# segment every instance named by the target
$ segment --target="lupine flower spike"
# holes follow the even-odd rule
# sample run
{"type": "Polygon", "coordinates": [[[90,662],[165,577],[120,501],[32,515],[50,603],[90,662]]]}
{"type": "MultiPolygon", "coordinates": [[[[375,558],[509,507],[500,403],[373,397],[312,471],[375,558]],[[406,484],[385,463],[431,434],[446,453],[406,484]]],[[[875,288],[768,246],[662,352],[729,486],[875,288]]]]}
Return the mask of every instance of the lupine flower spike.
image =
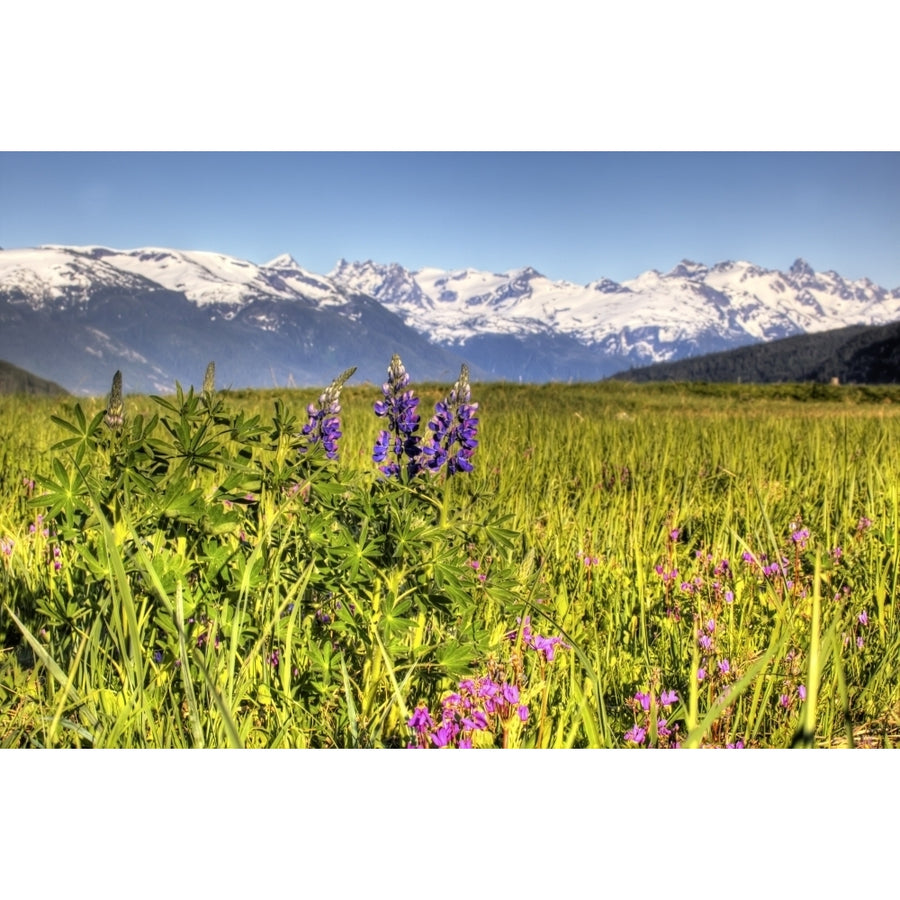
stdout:
{"type": "Polygon", "coordinates": [[[206,368],[203,385],[203,394],[210,397],[215,391],[215,362],[211,361],[206,368]]]}
{"type": "Polygon", "coordinates": [[[111,390],[108,401],[104,419],[105,424],[111,429],[116,431],[120,430],[124,423],[124,405],[122,393],[122,376],[121,371],[117,370],[113,378],[111,390]]]}
{"type": "Polygon", "coordinates": [[[427,425],[432,434],[421,450],[426,459],[425,466],[432,472],[439,471],[446,462],[448,475],[459,473],[473,471],[471,459],[478,445],[477,435],[478,419],[476,415],[478,404],[472,403],[468,367],[463,363],[459,378],[446,398],[435,405],[435,414],[427,425]]]}
{"type": "Polygon", "coordinates": [[[419,457],[421,452],[420,443],[421,438],[416,434],[421,420],[417,412],[419,400],[408,386],[410,378],[398,355],[394,354],[388,369],[388,380],[381,387],[385,399],[374,404],[374,411],[376,415],[387,419],[388,429],[380,431],[373,450],[373,462],[380,463],[379,470],[388,477],[399,475],[404,457],[409,461],[405,464],[410,478],[420,471],[419,457]],[[388,455],[393,454],[393,460],[388,462],[388,455]]]}
{"type": "Polygon", "coordinates": [[[309,439],[309,444],[313,445],[321,441],[327,457],[331,459],[337,459],[337,442],[341,436],[339,415],[341,411],[340,396],[343,385],[356,372],[356,367],[351,367],[334,379],[318,398],[317,404],[308,404],[307,411],[309,418],[308,423],[302,428],[302,434],[309,439]]]}

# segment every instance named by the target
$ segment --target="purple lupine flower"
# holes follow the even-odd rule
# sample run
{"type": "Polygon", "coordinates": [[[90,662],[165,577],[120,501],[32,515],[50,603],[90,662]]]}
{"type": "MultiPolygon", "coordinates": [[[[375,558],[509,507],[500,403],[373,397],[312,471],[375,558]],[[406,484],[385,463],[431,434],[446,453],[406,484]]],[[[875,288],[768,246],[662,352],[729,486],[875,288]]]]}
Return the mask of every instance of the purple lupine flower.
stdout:
{"type": "Polygon", "coordinates": [[[807,697],[807,690],[805,685],[801,684],[797,690],[798,696],[801,701],[805,701],[807,697]]]}
{"type": "Polygon", "coordinates": [[[341,436],[339,415],[341,411],[340,396],[343,385],[356,371],[356,367],[351,367],[338,376],[320,395],[316,404],[308,404],[307,411],[309,418],[301,433],[308,438],[309,446],[321,442],[328,459],[337,459],[337,443],[341,436]]]}
{"type": "Polygon", "coordinates": [[[649,711],[651,704],[651,698],[648,693],[638,692],[634,696],[635,700],[640,703],[644,711],[649,711]]]}
{"type": "Polygon", "coordinates": [[[472,403],[468,367],[464,364],[461,368],[460,375],[447,397],[436,403],[434,415],[428,423],[428,428],[431,434],[422,447],[425,467],[432,472],[438,472],[446,463],[448,476],[460,472],[469,472],[473,470],[471,459],[478,445],[477,432],[479,420],[476,416],[479,403],[472,403]]]}
{"type": "Polygon", "coordinates": [[[408,475],[412,477],[420,471],[421,438],[417,433],[420,421],[417,411],[419,400],[408,386],[410,378],[398,355],[394,354],[388,369],[388,381],[381,386],[385,400],[376,402],[373,407],[376,416],[387,419],[388,428],[380,432],[374,446],[372,460],[379,465],[380,471],[388,477],[399,476],[404,458],[408,475]],[[388,455],[393,453],[394,459],[389,461],[388,455]]]}
{"type": "Polygon", "coordinates": [[[859,623],[865,627],[868,623],[868,617],[867,612],[868,611],[864,610],[858,614],[858,619],[859,623]]]}
{"type": "Polygon", "coordinates": [[[0,538],[0,550],[5,556],[10,557],[12,554],[15,544],[14,540],[10,537],[0,538]]]}
{"type": "Polygon", "coordinates": [[[700,667],[697,671],[697,677],[699,683],[705,680],[707,673],[706,669],[704,667],[700,667]]]}
{"type": "Polygon", "coordinates": [[[723,659],[718,661],[718,667],[720,671],[724,674],[728,674],[730,671],[730,664],[728,658],[723,659]]]}
{"type": "Polygon", "coordinates": [[[677,693],[673,690],[665,691],[664,689],[661,693],[659,702],[662,706],[667,707],[672,705],[678,701],[677,693]]]}
{"type": "Polygon", "coordinates": [[[745,745],[741,739],[739,739],[735,742],[726,744],[726,749],[744,749],[745,745]]]}
{"type": "Polygon", "coordinates": [[[810,535],[809,529],[803,528],[793,532],[791,536],[792,541],[801,549],[805,549],[810,535]]]}
{"type": "Polygon", "coordinates": [[[872,520],[865,516],[862,516],[859,520],[857,526],[857,533],[863,533],[867,530],[873,525],[872,520]]]}

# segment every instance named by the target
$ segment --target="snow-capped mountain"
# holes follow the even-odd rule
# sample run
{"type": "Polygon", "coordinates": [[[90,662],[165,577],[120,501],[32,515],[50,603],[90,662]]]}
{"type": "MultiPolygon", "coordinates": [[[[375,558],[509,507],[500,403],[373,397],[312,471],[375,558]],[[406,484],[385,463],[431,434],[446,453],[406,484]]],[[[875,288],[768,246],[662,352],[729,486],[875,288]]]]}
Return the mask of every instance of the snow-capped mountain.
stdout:
{"type": "Polygon", "coordinates": [[[288,254],[261,266],[221,254],[152,248],[124,251],[101,247],[47,247],[0,251],[0,358],[57,382],[76,393],[105,394],[113,371],[121,368],[127,391],[170,392],[176,379],[186,385],[200,381],[207,361],[216,360],[219,383],[232,386],[323,385],[349,366],[358,365],[357,379],[382,383],[392,353],[399,351],[419,379],[454,379],[461,361],[455,352],[436,347],[373,298],[302,269],[288,254]]]}
{"type": "Polygon", "coordinates": [[[381,383],[392,352],[399,352],[416,380],[452,380],[462,359],[469,363],[474,377],[530,381],[597,379],[638,366],[856,324],[877,325],[900,320],[900,289],[887,290],[866,279],[849,282],[833,271],[818,273],[799,259],[784,273],[737,260],[709,266],[685,260],[665,274],[652,270],[620,284],[604,277],[584,285],[551,280],[529,267],[498,274],[469,269],[453,271],[341,260],[328,276],[306,271],[288,254],[261,265],[217,253],[156,248],[117,250],[108,247],[46,247],[0,251],[0,358],[80,393],[105,393],[112,372],[121,367],[128,391],[171,391],[174,381],[198,382],[208,360],[216,360],[220,383],[240,387],[278,384],[321,385],[352,364],[359,367],[357,379],[381,383]]]}
{"type": "MultiPolygon", "coordinates": [[[[534,344],[549,341],[575,371],[570,377],[596,377],[626,368],[805,333],[828,330],[854,324],[882,324],[900,319],[900,289],[888,291],[865,279],[849,283],[835,272],[817,273],[800,258],[785,272],[764,269],[747,262],[722,262],[711,267],[685,260],[665,275],[654,269],[622,284],[604,278],[585,285],[550,280],[530,267],[500,274],[467,269],[450,272],[428,268],[410,272],[397,265],[340,261],[330,276],[335,282],[370,294],[438,344],[478,356],[479,348],[534,344]]],[[[490,359],[477,359],[484,368],[493,369],[490,359]]]]}
{"type": "Polygon", "coordinates": [[[182,293],[197,306],[243,306],[262,298],[275,298],[323,305],[342,306],[348,301],[343,292],[328,280],[306,272],[287,253],[262,266],[217,253],[150,248],[122,251],[101,247],[73,247],[45,246],[31,249],[0,251],[0,289],[20,289],[23,299],[35,308],[49,301],[76,303],[97,287],[156,290],[161,288],[182,293]]]}

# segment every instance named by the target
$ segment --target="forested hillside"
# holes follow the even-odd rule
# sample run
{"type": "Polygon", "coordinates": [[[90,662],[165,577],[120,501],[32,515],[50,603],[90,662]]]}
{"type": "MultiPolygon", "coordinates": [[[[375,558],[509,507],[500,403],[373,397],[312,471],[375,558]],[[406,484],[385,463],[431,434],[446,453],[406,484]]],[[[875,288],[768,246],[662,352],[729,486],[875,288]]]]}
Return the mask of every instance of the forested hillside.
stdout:
{"type": "Polygon", "coordinates": [[[836,378],[842,383],[873,384],[895,384],[900,382],[900,322],[881,326],[855,326],[814,334],[801,335],[712,354],[620,372],[612,378],[639,382],[667,380],[678,381],[744,382],[768,383],[785,382],[829,382],[836,378]]]}

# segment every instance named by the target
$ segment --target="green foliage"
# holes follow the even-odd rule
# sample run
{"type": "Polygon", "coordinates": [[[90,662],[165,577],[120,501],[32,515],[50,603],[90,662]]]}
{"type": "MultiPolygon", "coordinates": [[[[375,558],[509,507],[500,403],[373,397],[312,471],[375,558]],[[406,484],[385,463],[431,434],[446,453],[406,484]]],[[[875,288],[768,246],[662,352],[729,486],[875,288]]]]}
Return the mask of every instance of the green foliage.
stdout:
{"type": "MultiPolygon", "coordinates": [[[[480,616],[486,609],[515,608],[518,585],[509,533],[498,524],[455,516],[451,510],[452,480],[423,475],[418,479],[386,479],[375,470],[350,472],[301,429],[283,401],[276,400],[271,422],[229,406],[215,393],[210,369],[202,393],[177,387],[175,397],[151,397],[155,412],[129,415],[122,402],[118,372],[106,410],[89,415],[80,404],[50,419],[64,436],[53,444],[46,473],[35,474],[36,492],[29,502],[47,558],[38,577],[32,577],[37,549],[6,570],[10,600],[5,609],[24,639],[20,648],[48,670],[63,705],[52,732],[27,740],[44,744],[204,746],[237,745],[381,746],[405,743],[407,694],[431,696],[486,651],[488,635],[480,616]],[[466,564],[473,552],[495,559],[490,584],[477,584],[466,564]],[[78,724],[80,730],[59,730],[61,721],[78,724]],[[35,634],[50,636],[46,653],[35,634]]],[[[322,396],[334,404],[350,371],[343,373],[322,396]]]]}
{"type": "MultiPolygon", "coordinates": [[[[125,397],[123,424],[106,425],[110,403],[7,400],[0,411],[8,443],[0,452],[0,746],[140,747],[392,747],[415,740],[406,723],[418,708],[437,711],[469,681],[513,684],[531,713],[523,723],[506,711],[488,714],[493,731],[474,734],[474,746],[833,746],[894,746],[900,733],[900,635],[896,604],[900,566],[900,422],[896,389],[872,389],[865,395],[827,386],[602,385],[477,385],[481,414],[475,471],[458,477],[384,478],[373,464],[373,387],[343,387],[339,459],[303,434],[305,392],[216,392],[212,384],[162,397],[125,397]],[[536,633],[559,636],[565,645],[550,662],[521,640],[526,618],[536,633]]],[[[418,386],[422,406],[444,398],[445,386],[418,386]]]]}

